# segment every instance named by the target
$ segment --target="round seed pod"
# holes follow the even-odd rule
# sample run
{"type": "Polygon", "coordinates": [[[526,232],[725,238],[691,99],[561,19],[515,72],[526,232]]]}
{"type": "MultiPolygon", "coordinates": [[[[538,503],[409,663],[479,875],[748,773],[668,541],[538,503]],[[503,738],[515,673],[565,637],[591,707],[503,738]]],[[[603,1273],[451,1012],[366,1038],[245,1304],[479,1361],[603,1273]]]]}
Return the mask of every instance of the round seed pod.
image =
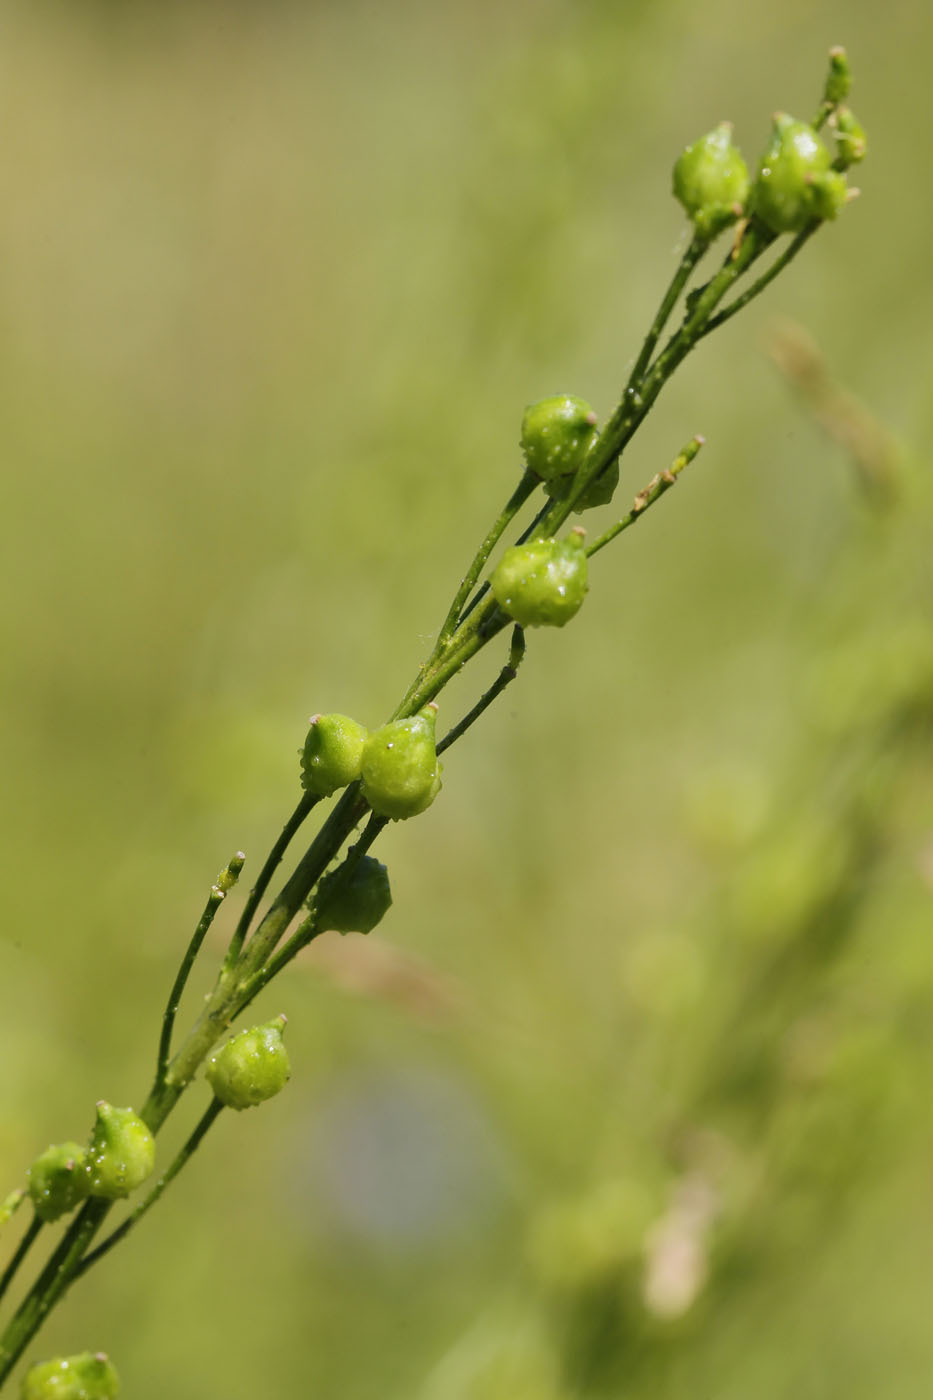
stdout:
{"type": "Polygon", "coordinates": [[[87,1196],[89,1187],[85,1164],[85,1149],[76,1143],[69,1142],[51,1146],[36,1158],[27,1172],[27,1185],[36,1213],[42,1221],[48,1223],[71,1211],[87,1196]]]}
{"type": "Polygon", "coordinates": [[[301,755],[301,783],[306,792],[325,797],[359,778],[362,752],[368,735],[368,730],[348,716],[340,714],[317,715],[311,717],[307,737],[301,755]]]}
{"type": "Polygon", "coordinates": [[[206,1074],[214,1094],[225,1106],[239,1110],[255,1106],[276,1095],[286,1084],[290,1076],[290,1060],[282,1038],[287,1018],[282,1014],[271,1022],[244,1030],[235,1035],[208,1059],[206,1074]]]}
{"type": "Polygon", "coordinates": [[[364,854],[347,880],[338,869],[322,878],[315,903],[317,927],[343,933],[355,932],[366,934],[376,927],[392,904],[392,897],[387,867],[373,857],[364,854]]]}
{"type": "Polygon", "coordinates": [[[528,468],[549,485],[576,472],[597,436],[597,416],[591,405],[576,396],[558,395],[539,400],[526,408],[522,421],[521,444],[528,468]]]}
{"type": "Polygon", "coordinates": [[[741,217],[748,195],[750,182],[748,170],[741,153],[732,141],[732,123],[723,122],[685,150],[675,164],[673,172],[673,193],[683,206],[698,232],[706,238],[711,238],[741,217]]]}
{"type": "Polygon", "coordinates": [[[578,612],[587,592],[587,561],[583,546],[584,531],[576,526],[567,540],[541,539],[508,549],[491,577],[490,588],[499,606],[521,626],[563,626],[578,612]]]}
{"type": "Polygon", "coordinates": [[[33,1366],[24,1377],[21,1390],[22,1400],[114,1400],[119,1390],[119,1379],[116,1371],[106,1354],[85,1352],[71,1357],[58,1358],[33,1366]]]}
{"type": "Polygon", "coordinates": [[[751,206],[755,214],[775,233],[798,232],[812,220],[834,218],[849,197],[844,177],[833,169],[831,155],[814,128],[783,113],[775,115],[770,142],[761,160],[751,196],[751,206]]]}
{"type": "Polygon", "coordinates": [[[433,802],[441,787],[440,772],[435,745],[435,720],[437,707],[432,701],[413,717],[391,722],[372,733],[364,749],[362,767],[363,793],[374,812],[399,821],[418,814],[433,802]]]}
{"type": "Polygon", "coordinates": [[[112,1199],[125,1197],[151,1175],[155,1162],[155,1141],[149,1129],[131,1108],[117,1108],[102,1100],[97,1103],[97,1117],[85,1158],[88,1192],[91,1196],[112,1199]]]}

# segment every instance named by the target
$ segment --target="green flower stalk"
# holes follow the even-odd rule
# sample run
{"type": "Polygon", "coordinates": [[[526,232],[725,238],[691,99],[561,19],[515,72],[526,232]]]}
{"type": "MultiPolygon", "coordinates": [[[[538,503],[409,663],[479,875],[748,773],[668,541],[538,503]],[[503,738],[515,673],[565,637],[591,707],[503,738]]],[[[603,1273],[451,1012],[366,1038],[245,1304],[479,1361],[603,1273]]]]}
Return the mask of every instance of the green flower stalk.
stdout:
{"type": "MultiPolygon", "coordinates": [[[[387,824],[426,812],[441,789],[439,754],[463,738],[517,675],[525,652],[525,628],[562,627],[580,610],[590,584],[588,561],[644,517],[681,474],[703,443],[698,435],[636,496],[628,512],[603,529],[588,548],[579,527],[560,537],[573,512],[608,504],[619,476],[620,459],[674,373],[701,340],[733,317],[786,269],[823,221],[833,218],[850,196],[841,168],[864,155],[864,135],[842,104],[852,83],[845,53],[834,49],[822,104],[813,128],[780,115],[753,186],[725,122],[685,151],[675,166],[674,189],[694,224],[694,235],[658,306],[619,400],[601,428],[591,404],[570,394],[532,402],[521,423],[524,463],[446,606],[436,640],[389,719],[372,732],[345,715],[314,716],[302,749],[302,794],[256,876],[210,990],[188,1031],[176,1039],[175,1024],[190,972],[244,863],[239,852],[215,881],[170,990],[158,1037],[154,1081],[138,1113],[101,1102],[88,1150],[65,1142],[33,1163],[28,1186],[36,1211],[0,1281],[0,1298],[14,1281],[44,1223],[80,1206],[0,1335],[0,1386],[74,1281],[113,1249],[147,1213],[190,1160],[223,1109],[253,1107],[281,1090],[290,1074],[282,1017],[227,1037],[232,1024],[307,945],[325,929],[368,932],[392,904],[387,870],[368,852],[387,824]],[[206,1064],[213,1097],[174,1159],[123,1222],[97,1242],[114,1202],[138,1188],[154,1172],[156,1136],[206,1064]],[[436,733],[437,695],[506,629],[511,637],[498,674],[439,742],[436,733]],[[335,801],[276,892],[268,893],[286,853],[314,810],[332,796],[335,801]],[[690,280],[716,231],[735,223],[735,236],[718,267],[688,292],[690,280]],[[545,501],[495,562],[492,555],[541,485],[545,501]],[[834,163],[816,128],[832,118],[841,152],[834,163]],[[761,274],[752,273],[759,260],[785,234],[793,234],[761,274]],[[680,320],[667,329],[683,296],[680,320]]],[[[76,1400],[84,1391],[62,1389],[65,1381],[85,1386],[88,1399],[115,1394],[116,1378],[104,1357],[57,1360],[32,1369],[25,1383],[26,1400],[76,1400]]],[[[23,1195],[14,1191],[0,1210],[8,1217],[23,1195]]]]}

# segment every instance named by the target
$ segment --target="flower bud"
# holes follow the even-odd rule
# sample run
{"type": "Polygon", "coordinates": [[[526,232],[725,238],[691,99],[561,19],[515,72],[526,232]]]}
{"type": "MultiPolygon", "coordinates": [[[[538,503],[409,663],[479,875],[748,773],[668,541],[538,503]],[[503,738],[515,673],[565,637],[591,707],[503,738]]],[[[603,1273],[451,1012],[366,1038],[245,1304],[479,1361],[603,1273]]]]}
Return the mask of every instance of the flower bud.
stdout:
{"type": "Polygon", "coordinates": [[[155,1161],[155,1141],[149,1129],[131,1108],[117,1108],[102,1100],[97,1103],[97,1118],[84,1160],[90,1196],[114,1199],[127,1196],[152,1174],[155,1161]]]}
{"type": "Polygon", "coordinates": [[[88,1181],[85,1166],[85,1148],[71,1141],[51,1146],[34,1161],[27,1172],[27,1185],[36,1213],[43,1222],[51,1222],[74,1209],[88,1194],[88,1181]]]}
{"type": "Polygon", "coordinates": [[[260,1104],[280,1092],[290,1078],[290,1060],[282,1039],[286,1018],[283,1014],[269,1023],[247,1029],[236,1034],[208,1059],[206,1074],[214,1094],[225,1106],[239,1110],[260,1104]]]}
{"type": "Polygon", "coordinates": [[[853,78],[847,54],[844,48],[839,46],[829,49],[829,69],[824,89],[824,102],[830,106],[836,106],[845,101],[851,90],[853,78]]]}
{"type": "Polygon", "coordinates": [[[340,714],[317,715],[311,716],[309,731],[302,751],[301,766],[301,783],[307,792],[320,796],[327,796],[359,778],[361,756],[368,734],[366,728],[347,716],[340,714]]]}
{"type": "Polygon", "coordinates": [[[749,174],[743,157],[732,141],[732,123],[724,122],[684,150],[673,169],[673,193],[684,207],[699,234],[710,239],[741,216],[749,189],[749,174]]]}
{"type": "Polygon", "coordinates": [[[838,164],[845,168],[864,160],[867,148],[866,132],[849,108],[840,107],[830,120],[835,130],[838,154],[838,164]]]}
{"type": "Polygon", "coordinates": [[[0,1203],[0,1228],[7,1223],[19,1208],[26,1194],[24,1188],[16,1188],[5,1197],[0,1203]]]}
{"type": "Polygon", "coordinates": [[[340,868],[327,875],[321,880],[315,902],[316,923],[319,928],[345,933],[353,932],[368,934],[382,919],[392,903],[390,884],[387,867],[373,857],[364,854],[347,879],[340,868]]]}
{"type": "Polygon", "coordinates": [[[597,415],[586,401],[571,395],[558,395],[540,400],[527,407],[522,420],[521,443],[528,468],[549,485],[574,474],[597,437],[597,415]]]}
{"type": "Polygon", "coordinates": [[[587,591],[587,561],[583,546],[584,531],[577,526],[566,540],[539,539],[508,549],[491,577],[490,586],[497,603],[511,618],[522,626],[562,626],[574,616],[581,606],[587,591]]]}
{"type": "Polygon", "coordinates": [[[58,1358],[33,1366],[24,1377],[21,1390],[22,1400],[113,1400],[119,1392],[119,1380],[116,1370],[105,1354],[85,1352],[71,1357],[58,1358]]]}
{"type": "Polygon", "coordinates": [[[752,209],[774,233],[800,232],[812,219],[833,219],[848,197],[844,176],[832,169],[831,155],[812,126],[780,113],[775,116],[770,143],[761,160],[752,193],[752,209]]]}
{"type": "Polygon", "coordinates": [[[391,722],[371,734],[364,749],[362,764],[363,793],[373,810],[378,814],[398,820],[419,814],[432,803],[441,787],[440,772],[435,745],[435,728],[436,706],[432,701],[413,717],[391,722]]]}

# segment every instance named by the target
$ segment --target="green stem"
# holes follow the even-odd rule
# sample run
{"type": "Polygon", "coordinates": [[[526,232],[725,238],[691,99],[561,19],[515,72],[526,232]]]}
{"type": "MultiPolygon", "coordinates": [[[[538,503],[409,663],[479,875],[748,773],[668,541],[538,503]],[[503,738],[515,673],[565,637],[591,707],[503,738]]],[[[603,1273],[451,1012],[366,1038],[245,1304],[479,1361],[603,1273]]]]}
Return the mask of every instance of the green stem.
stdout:
{"type": "Polygon", "coordinates": [[[703,337],[721,326],[763,291],[788,265],[796,256],[805,244],[821,225],[822,220],[814,220],[799,232],[785,250],[759,278],[740,296],[707,322],[698,338],[703,337]]]}
{"type": "Polygon", "coordinates": [[[538,477],[526,468],[518,485],[481,544],[470,566],[452,603],[440,632],[434,654],[436,656],[454,632],[482,570],[496,544],[521,507],[540,483],[538,477]]]}
{"type": "Polygon", "coordinates": [[[621,402],[626,403],[636,392],[671,313],[692,272],[709,246],[709,239],[695,231],[687,249],[662,300],[628,380],[621,402]]]}
{"type": "Polygon", "coordinates": [[[588,558],[592,557],[620,534],[638,521],[644,514],[676,481],[682,470],[694,459],[706,440],[697,434],[681,451],[669,467],[656,475],[645,489],[637,495],[630,511],[619,521],[587,547],[585,551],[588,558]]]}
{"type": "Polygon", "coordinates": [[[224,1107],[215,1096],[196,1127],[167,1170],[147,1196],[117,1228],[99,1245],[84,1256],[75,1272],[74,1278],[81,1277],[88,1269],[122,1240],[156,1202],[170,1183],[190,1159],[224,1107]]]}
{"type": "Polygon", "coordinates": [[[172,1034],[182,995],[195,960],[218,909],[226,897],[227,890],[235,884],[246,858],[239,852],[222,873],[217,883],[211,889],[204,911],[191,939],[173,984],[163,1016],[161,1033],[157,1057],[156,1084],[163,1083],[168,1066],[172,1034]]]}
{"type": "Polygon", "coordinates": [[[22,1239],[9,1264],[0,1279],[0,1300],[5,1295],[17,1272],[42,1229],[44,1223],[35,1213],[22,1239]]]}
{"type": "Polygon", "coordinates": [[[305,792],[271,850],[249,895],[231,940],[224,966],[228,969],[236,962],[258,906],[292,839],[320,798],[305,792]]]}
{"type": "Polygon", "coordinates": [[[516,677],[518,668],[524,656],[525,650],[524,630],[516,624],[513,631],[508,663],[503,667],[496,679],[467,714],[445,736],[437,745],[437,752],[439,756],[460,739],[494,701],[497,697],[516,677]]]}

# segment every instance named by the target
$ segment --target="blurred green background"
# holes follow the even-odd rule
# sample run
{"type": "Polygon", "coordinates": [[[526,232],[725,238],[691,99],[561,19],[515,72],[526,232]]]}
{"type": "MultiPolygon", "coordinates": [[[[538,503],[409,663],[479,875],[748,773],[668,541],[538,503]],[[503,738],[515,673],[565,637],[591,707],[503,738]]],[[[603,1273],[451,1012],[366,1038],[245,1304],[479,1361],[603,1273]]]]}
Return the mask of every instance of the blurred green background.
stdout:
{"type": "MultiPolygon", "coordinates": [[[[848,45],[871,147],[861,198],[754,307],[691,357],[626,456],[624,502],[696,432],[710,445],[652,517],[596,562],[587,607],[566,633],[536,634],[520,680],[446,762],[444,795],[426,817],[385,834],[396,905],[372,940],[324,940],[262,1002],[289,1015],[290,1091],[255,1115],[226,1115],[150,1221],[72,1294],[28,1356],[105,1347],[135,1400],[304,1394],[341,1400],[568,1400],[572,1397],[929,1397],[933,1383],[930,1085],[933,1063],[933,846],[930,498],[919,448],[930,436],[928,62],[933,13],[913,1],[762,4],[516,0],[454,4],[9,3],[0,6],[0,425],[4,442],[0,987],[0,1196],[48,1141],[85,1136],[97,1097],[138,1104],[148,1085],[164,996],[212,878],[238,846],[254,871],[297,795],[297,751],[308,713],[337,708],[374,724],[391,710],[421,658],[470,553],[517,474],[519,416],[527,400],[566,389],[609,411],[686,235],[668,186],[679,149],[727,115],[754,160],[775,108],[812,113],[830,43],[848,45]],[[871,510],[851,458],[774,363],[777,315],[806,326],[829,370],[900,443],[895,506],[871,510]]],[[[489,654],[443,702],[453,720],[502,661],[489,654]]],[[[164,1162],[203,1107],[197,1090],[159,1139],[164,1162]]],[[[189,1020],[210,977],[209,957],[185,1011],[189,1020]]]]}

